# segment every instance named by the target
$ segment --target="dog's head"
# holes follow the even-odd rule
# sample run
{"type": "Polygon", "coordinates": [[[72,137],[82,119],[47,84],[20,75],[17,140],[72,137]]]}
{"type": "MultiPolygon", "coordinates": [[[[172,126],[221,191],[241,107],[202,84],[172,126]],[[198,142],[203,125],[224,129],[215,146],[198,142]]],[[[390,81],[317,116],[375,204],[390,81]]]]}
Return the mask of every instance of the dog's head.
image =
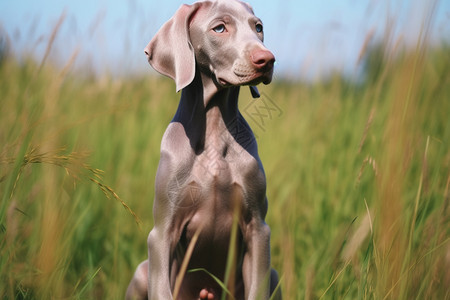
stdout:
{"type": "Polygon", "coordinates": [[[255,16],[251,7],[247,4],[238,0],[217,0],[200,2],[190,5],[182,5],[172,18],[163,25],[145,49],[150,64],[159,72],[170,77],[175,80],[177,91],[181,90],[192,82],[195,76],[196,68],[201,72],[210,76],[220,88],[235,85],[255,85],[261,83],[267,84],[271,82],[275,59],[273,54],[263,45],[264,35],[263,25],[260,19],[255,16]]]}

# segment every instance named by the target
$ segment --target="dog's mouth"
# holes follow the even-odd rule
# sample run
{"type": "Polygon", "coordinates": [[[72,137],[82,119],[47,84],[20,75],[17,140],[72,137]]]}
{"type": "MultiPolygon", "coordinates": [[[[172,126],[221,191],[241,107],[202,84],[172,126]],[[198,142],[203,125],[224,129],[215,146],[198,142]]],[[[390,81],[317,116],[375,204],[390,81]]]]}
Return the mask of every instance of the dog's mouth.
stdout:
{"type": "Polygon", "coordinates": [[[233,66],[233,80],[228,80],[222,77],[217,77],[217,81],[221,86],[226,87],[240,85],[256,85],[260,83],[268,84],[272,81],[273,69],[273,64],[272,64],[260,69],[256,69],[252,67],[243,65],[237,65],[233,66]]]}
{"type": "Polygon", "coordinates": [[[229,82],[222,78],[218,77],[217,80],[217,81],[221,86],[226,87],[234,85],[230,83],[229,82]]]}
{"type": "Polygon", "coordinates": [[[245,85],[249,84],[251,85],[255,85],[259,83],[269,84],[271,82],[273,73],[273,62],[268,63],[260,68],[256,68],[250,65],[242,63],[236,62],[233,66],[233,74],[237,77],[240,84],[245,85]]]}

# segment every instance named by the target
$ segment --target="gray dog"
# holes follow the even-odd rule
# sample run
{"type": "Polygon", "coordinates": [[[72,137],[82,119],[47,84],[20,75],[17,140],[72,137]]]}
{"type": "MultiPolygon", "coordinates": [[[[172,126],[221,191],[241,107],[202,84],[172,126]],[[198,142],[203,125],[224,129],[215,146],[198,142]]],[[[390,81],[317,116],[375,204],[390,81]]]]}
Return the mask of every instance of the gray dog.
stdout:
{"type": "MultiPolygon", "coordinates": [[[[156,177],[154,207],[154,226],[148,237],[148,259],[139,265],[127,291],[127,299],[173,300],[176,279],[189,245],[194,238],[195,244],[187,269],[204,269],[209,272],[187,272],[182,278],[177,299],[219,299],[223,291],[211,274],[224,282],[233,223],[237,216],[237,255],[233,265],[234,273],[231,291],[235,299],[268,299],[278,285],[278,275],[270,266],[270,228],[265,222],[267,207],[265,174],[258,153],[254,135],[238,109],[238,97],[240,86],[249,85],[255,98],[259,95],[254,85],[261,83],[267,84],[271,82],[275,57],[263,44],[263,26],[249,5],[237,0],[216,0],[181,6],[175,14],[158,32],[145,49],[150,64],[159,72],[175,80],[177,91],[182,90],[179,106],[163,137],[161,145],[161,156],[156,177]]],[[[281,293],[277,292],[275,299],[281,299],[281,293]]]]}

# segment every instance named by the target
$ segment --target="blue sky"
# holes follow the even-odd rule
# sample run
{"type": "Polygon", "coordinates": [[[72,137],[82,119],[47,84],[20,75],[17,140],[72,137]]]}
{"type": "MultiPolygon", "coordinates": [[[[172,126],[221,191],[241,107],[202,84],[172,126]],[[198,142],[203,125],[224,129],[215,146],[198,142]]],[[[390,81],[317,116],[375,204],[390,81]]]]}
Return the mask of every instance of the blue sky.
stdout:
{"type": "MultiPolygon", "coordinates": [[[[280,1],[272,0],[248,0],[265,25],[266,46],[273,51],[277,59],[276,72],[279,76],[298,75],[310,78],[325,74],[334,69],[344,70],[351,73],[355,70],[359,53],[369,32],[373,32],[375,37],[382,37],[388,27],[393,29],[393,41],[400,39],[406,45],[413,46],[419,35],[421,29],[433,10],[429,35],[431,42],[436,43],[443,39],[450,40],[450,0],[400,0],[396,1],[382,0],[289,0],[280,1]],[[435,8],[431,10],[434,2],[435,8]]],[[[42,58],[53,28],[61,14],[65,13],[64,23],[58,33],[50,59],[64,65],[77,50],[76,67],[87,66],[99,73],[127,74],[151,72],[143,52],[143,48],[164,22],[169,19],[182,3],[190,3],[194,1],[166,0],[162,1],[146,0],[110,1],[79,0],[75,1],[59,0],[0,0],[0,29],[8,34],[14,51],[19,55],[33,54],[38,60],[42,58]]]]}

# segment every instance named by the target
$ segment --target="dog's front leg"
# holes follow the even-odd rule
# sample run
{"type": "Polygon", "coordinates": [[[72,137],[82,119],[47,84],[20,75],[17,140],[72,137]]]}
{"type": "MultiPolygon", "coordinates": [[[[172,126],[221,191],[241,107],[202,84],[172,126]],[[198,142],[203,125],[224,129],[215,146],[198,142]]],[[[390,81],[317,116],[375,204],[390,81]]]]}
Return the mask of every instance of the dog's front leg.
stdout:
{"type": "Polygon", "coordinates": [[[170,258],[170,241],[164,228],[154,227],[149,234],[147,242],[148,242],[149,267],[148,278],[148,299],[151,300],[172,299],[170,284],[170,276],[169,272],[170,258]]]}
{"type": "Polygon", "coordinates": [[[244,236],[247,249],[244,257],[243,266],[243,273],[245,288],[245,298],[249,300],[260,299],[269,299],[270,260],[270,228],[262,219],[254,217],[246,226],[244,236]]]}

